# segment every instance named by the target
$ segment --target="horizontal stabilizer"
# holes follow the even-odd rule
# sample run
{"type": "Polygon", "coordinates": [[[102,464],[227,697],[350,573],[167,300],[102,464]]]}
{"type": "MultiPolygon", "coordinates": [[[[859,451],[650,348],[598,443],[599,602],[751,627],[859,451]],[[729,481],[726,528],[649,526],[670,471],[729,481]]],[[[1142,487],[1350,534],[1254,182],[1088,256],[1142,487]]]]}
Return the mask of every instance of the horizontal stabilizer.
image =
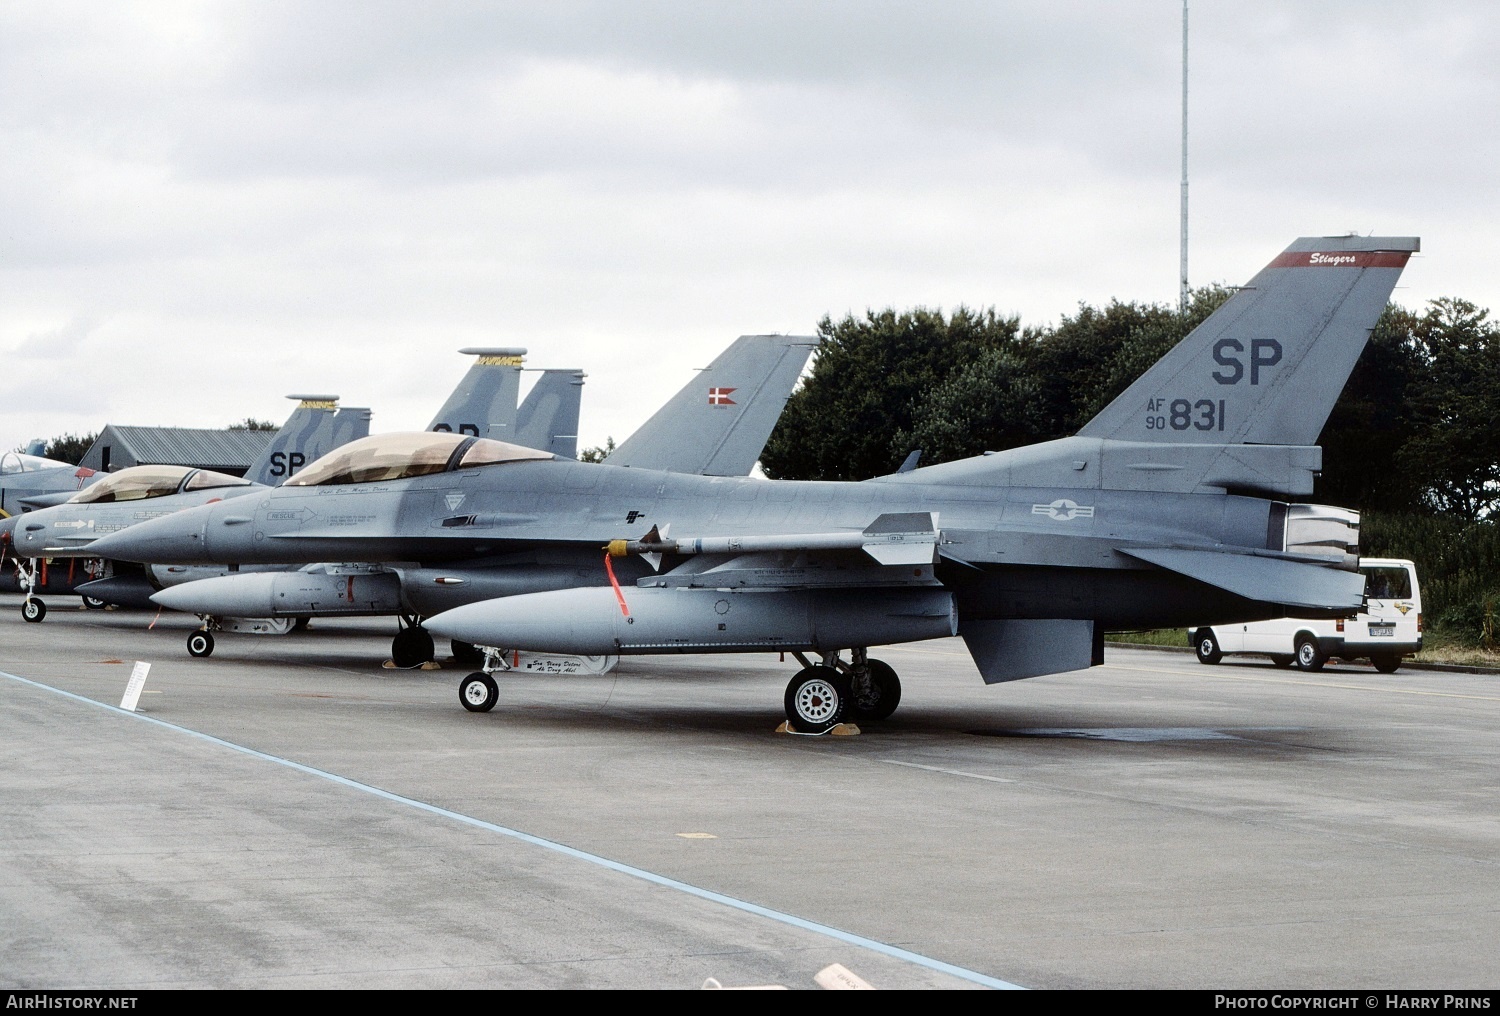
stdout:
{"type": "Polygon", "coordinates": [[[1201,550],[1162,548],[1119,548],[1121,553],[1252,600],[1298,608],[1308,608],[1323,611],[1358,610],[1363,607],[1364,579],[1360,573],[1279,558],[1201,550]]]}
{"type": "Polygon", "coordinates": [[[1070,619],[1008,619],[1004,620],[962,620],[958,630],[985,682],[991,684],[1088,668],[1096,662],[1102,662],[1102,653],[1096,653],[1093,621],[1070,619]]]}

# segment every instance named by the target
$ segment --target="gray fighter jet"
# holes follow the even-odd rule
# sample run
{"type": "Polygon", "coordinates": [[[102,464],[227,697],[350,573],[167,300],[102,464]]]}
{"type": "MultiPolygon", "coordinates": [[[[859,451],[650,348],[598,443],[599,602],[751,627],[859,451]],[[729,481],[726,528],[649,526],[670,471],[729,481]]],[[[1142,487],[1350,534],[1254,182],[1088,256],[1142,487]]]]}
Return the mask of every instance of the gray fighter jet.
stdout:
{"type": "MultiPolygon", "coordinates": [[[[136,466],[103,476],[98,484],[74,493],[63,503],[13,522],[15,553],[29,561],[18,569],[22,587],[28,594],[21,610],[28,621],[42,621],[47,607],[37,593],[79,592],[87,604],[153,607],[149,597],[162,588],[223,573],[223,569],[158,564],[143,571],[94,558],[90,546],[98,536],[188,507],[238,496],[278,484],[315,459],[369,433],[370,410],[339,407],[337,395],[291,395],[300,404],[241,480],[220,473],[177,466],[136,466]],[[47,560],[68,559],[66,569],[47,568],[47,560]]],[[[472,348],[459,351],[477,358],[429,425],[430,430],[473,435],[492,434],[510,438],[522,430],[537,437],[539,447],[561,454],[575,445],[582,371],[546,370],[520,408],[516,406],[525,348],[472,348]]]]}
{"type": "MultiPolygon", "coordinates": [[[[846,716],[881,719],[899,702],[900,682],[891,667],[867,656],[869,646],[962,635],[986,683],[1002,682],[1098,665],[1105,631],[1355,613],[1363,603],[1356,512],[1291,502],[1310,493],[1322,458],[1316,439],[1411,253],[1420,248],[1415,237],[1299,238],[1073,437],[858,482],[771,482],[569,462],[504,443],[445,435],[389,435],[349,445],[262,498],[195,509],[105,538],[111,553],[139,560],[239,561],[418,560],[436,583],[474,557],[523,557],[557,573],[594,566],[595,584],[472,602],[428,619],[433,631],[483,647],[588,654],[792,652],[804,665],[785,690],[787,720],[798,731],[826,730],[846,716]]],[[[487,668],[462,679],[459,699],[471,711],[492,709],[499,691],[487,668]]]]}
{"type": "MultiPolygon", "coordinates": [[[[541,553],[484,558],[434,572],[421,566],[349,563],[312,565],[292,573],[242,572],[168,587],[150,597],[155,603],[204,618],[204,628],[188,637],[189,652],[200,657],[213,653],[215,632],[226,628],[224,618],[307,618],[323,616],[395,615],[403,622],[392,644],[392,659],[397,667],[411,667],[434,660],[435,646],[421,618],[478,599],[587,584],[598,574],[597,561],[580,566],[568,559],[554,560],[541,553]]],[[[750,473],[817,341],[812,338],[776,335],[741,336],[605,460],[612,465],[714,475],[750,473]]],[[[573,399],[565,439],[531,432],[523,420],[520,445],[559,455],[565,441],[569,459],[576,443],[577,399],[573,399]]],[[[473,648],[457,641],[452,647],[457,657],[478,659],[473,648]]],[[[443,428],[472,435],[473,430],[443,428]]]]}
{"type": "Polygon", "coordinates": [[[144,573],[135,569],[116,570],[92,552],[91,544],[100,536],[142,520],[213,501],[228,499],[268,487],[343,444],[369,435],[369,409],[338,406],[337,395],[288,395],[299,404],[242,478],[207,470],[175,465],[142,465],[98,475],[61,504],[36,510],[7,521],[21,587],[26,594],[21,610],[26,621],[41,622],[47,607],[40,594],[80,593],[90,606],[143,598],[156,588],[144,573]],[[68,559],[65,569],[48,568],[47,560],[68,559]]]}

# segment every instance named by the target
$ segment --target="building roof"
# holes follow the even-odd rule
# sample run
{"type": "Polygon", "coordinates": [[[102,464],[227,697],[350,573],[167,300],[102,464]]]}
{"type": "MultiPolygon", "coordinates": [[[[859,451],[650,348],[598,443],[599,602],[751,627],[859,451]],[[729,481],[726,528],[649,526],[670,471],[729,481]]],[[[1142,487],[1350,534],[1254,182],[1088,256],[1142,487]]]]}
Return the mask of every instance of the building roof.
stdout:
{"type": "Polygon", "coordinates": [[[118,462],[127,455],[138,463],[182,465],[209,468],[246,468],[265,450],[276,431],[261,431],[120,426],[108,425],[94,444],[114,444],[113,461],[118,462]]]}

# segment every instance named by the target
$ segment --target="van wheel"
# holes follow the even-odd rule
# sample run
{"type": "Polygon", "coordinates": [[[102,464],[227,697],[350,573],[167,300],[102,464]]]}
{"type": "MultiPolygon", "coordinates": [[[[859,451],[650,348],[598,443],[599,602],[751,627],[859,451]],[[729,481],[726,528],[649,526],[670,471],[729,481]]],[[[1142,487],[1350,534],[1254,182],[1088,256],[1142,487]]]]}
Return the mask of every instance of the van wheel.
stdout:
{"type": "Polygon", "coordinates": [[[1197,658],[1200,663],[1208,665],[1217,664],[1222,658],[1222,653],[1216,638],[1211,629],[1201,629],[1196,635],[1194,648],[1197,658]]]}
{"type": "Polygon", "coordinates": [[[1372,656],[1372,663],[1377,671],[1384,674],[1394,673],[1400,667],[1401,659],[1400,654],[1380,654],[1372,656]]]}
{"type": "Polygon", "coordinates": [[[1295,660],[1294,656],[1290,654],[1271,654],[1271,660],[1276,667],[1281,668],[1289,668],[1295,660]]]}
{"type": "Polygon", "coordinates": [[[1299,637],[1296,643],[1296,663],[1299,669],[1307,671],[1317,671],[1322,669],[1327,659],[1315,640],[1308,636],[1304,635],[1299,637]]]}

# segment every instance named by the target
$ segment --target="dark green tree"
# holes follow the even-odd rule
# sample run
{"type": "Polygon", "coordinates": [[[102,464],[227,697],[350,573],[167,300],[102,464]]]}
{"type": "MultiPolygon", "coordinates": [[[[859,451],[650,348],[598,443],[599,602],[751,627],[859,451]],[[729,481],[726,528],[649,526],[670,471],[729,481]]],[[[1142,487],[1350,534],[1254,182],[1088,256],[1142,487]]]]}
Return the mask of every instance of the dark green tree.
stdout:
{"type": "Polygon", "coordinates": [[[893,472],[912,449],[897,439],[914,433],[919,408],[945,380],[989,351],[1019,348],[1027,343],[1016,318],[960,307],[948,318],[940,311],[921,308],[901,313],[891,310],[867,313],[863,320],[849,316],[836,323],[826,316],[819,326],[820,344],[812,372],[790,400],[760,459],[767,474],[780,478],[861,479],[893,472]]]}
{"type": "Polygon", "coordinates": [[[1407,391],[1421,368],[1413,338],[1419,315],[1393,305],[1380,318],[1318,440],[1323,450],[1323,471],[1315,487],[1317,501],[1366,511],[1409,512],[1420,511],[1422,486],[1397,466],[1398,453],[1412,432],[1407,391]]]}
{"type": "Polygon", "coordinates": [[[578,455],[579,461],[594,463],[599,463],[615,450],[616,445],[612,437],[607,437],[606,442],[603,446],[592,447],[582,450],[578,455]]]}
{"type": "Polygon", "coordinates": [[[241,421],[230,425],[227,429],[231,431],[277,431],[281,426],[270,421],[260,420],[248,417],[241,421]]]}
{"type": "Polygon", "coordinates": [[[70,433],[53,439],[47,443],[44,453],[45,457],[77,465],[97,438],[99,433],[79,435],[70,433]]]}
{"type": "Polygon", "coordinates": [[[1411,334],[1420,368],[1406,390],[1410,431],[1396,455],[1397,470],[1409,484],[1419,486],[1422,505],[1429,510],[1474,520],[1492,515],[1500,505],[1500,328],[1488,320],[1488,311],[1462,299],[1444,298],[1432,301],[1427,312],[1416,322],[1411,334]]]}

